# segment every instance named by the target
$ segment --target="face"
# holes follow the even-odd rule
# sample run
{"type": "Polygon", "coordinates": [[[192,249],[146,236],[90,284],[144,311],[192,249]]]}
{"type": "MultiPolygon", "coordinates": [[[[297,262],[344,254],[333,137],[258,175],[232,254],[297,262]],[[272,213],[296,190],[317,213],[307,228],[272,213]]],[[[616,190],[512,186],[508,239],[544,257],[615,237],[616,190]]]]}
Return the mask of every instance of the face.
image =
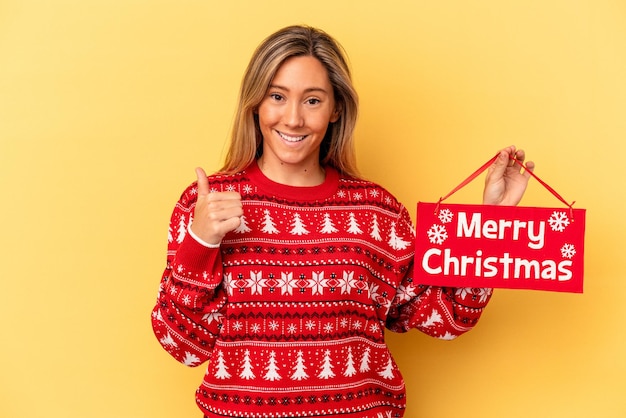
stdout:
{"type": "Polygon", "coordinates": [[[271,170],[288,170],[293,173],[304,170],[319,170],[319,160],[320,146],[330,123],[337,121],[339,116],[336,109],[333,91],[326,69],[317,58],[309,56],[291,57],[281,65],[275,75],[258,110],[259,125],[263,138],[263,166],[271,170]]]}

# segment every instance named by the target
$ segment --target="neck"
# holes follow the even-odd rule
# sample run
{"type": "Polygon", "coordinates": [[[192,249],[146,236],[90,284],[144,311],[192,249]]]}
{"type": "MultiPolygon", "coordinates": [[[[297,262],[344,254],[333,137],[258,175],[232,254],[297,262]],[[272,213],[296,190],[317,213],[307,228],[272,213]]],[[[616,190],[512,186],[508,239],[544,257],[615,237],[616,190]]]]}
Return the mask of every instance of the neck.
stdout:
{"type": "Polygon", "coordinates": [[[262,155],[257,161],[259,168],[264,175],[274,182],[286,185],[298,187],[310,187],[322,184],[325,180],[325,172],[324,168],[320,166],[318,162],[307,165],[292,165],[282,162],[275,164],[269,164],[262,155]]]}

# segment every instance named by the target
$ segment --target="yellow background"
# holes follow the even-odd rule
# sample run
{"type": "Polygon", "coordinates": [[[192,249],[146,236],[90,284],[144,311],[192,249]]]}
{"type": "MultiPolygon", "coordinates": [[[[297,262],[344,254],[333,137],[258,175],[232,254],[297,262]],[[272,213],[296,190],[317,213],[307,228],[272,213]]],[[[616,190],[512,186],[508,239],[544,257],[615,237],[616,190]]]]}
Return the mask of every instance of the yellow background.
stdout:
{"type": "MultiPolygon", "coordinates": [[[[200,164],[210,171],[219,168],[231,124],[240,78],[254,47],[268,34],[287,24],[306,23],[323,28],[340,40],[349,53],[361,102],[357,152],[363,174],[392,190],[414,213],[417,200],[435,201],[507,144],[523,147],[537,164],[536,173],[576,206],[587,209],[585,294],[529,291],[498,290],[477,328],[454,342],[435,341],[417,332],[387,337],[409,387],[407,418],[626,417],[626,312],[624,184],[626,177],[626,4],[623,0],[439,1],[340,1],[78,0],[1,0],[0,5],[0,307],[0,416],[9,418],[78,417],[134,418],[199,417],[192,397],[204,371],[180,366],[163,351],[152,334],[149,319],[165,257],[167,221],[180,192],[194,179],[193,167],[200,164]]],[[[523,204],[558,207],[560,203],[533,179],[523,204]]],[[[478,180],[450,200],[459,203],[479,203],[482,180],[478,180]]]]}

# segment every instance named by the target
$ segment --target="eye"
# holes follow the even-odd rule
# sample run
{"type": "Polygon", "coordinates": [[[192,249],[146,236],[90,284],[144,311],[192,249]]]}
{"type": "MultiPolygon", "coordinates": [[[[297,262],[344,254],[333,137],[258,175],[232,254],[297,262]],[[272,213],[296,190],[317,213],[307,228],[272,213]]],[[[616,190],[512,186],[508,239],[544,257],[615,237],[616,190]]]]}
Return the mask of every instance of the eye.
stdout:
{"type": "Polygon", "coordinates": [[[316,98],[309,98],[311,99],[307,99],[306,103],[310,105],[316,105],[320,103],[320,100],[316,98]]]}
{"type": "Polygon", "coordinates": [[[284,99],[282,95],[278,93],[270,93],[269,96],[272,99],[276,101],[282,101],[284,99]]]}

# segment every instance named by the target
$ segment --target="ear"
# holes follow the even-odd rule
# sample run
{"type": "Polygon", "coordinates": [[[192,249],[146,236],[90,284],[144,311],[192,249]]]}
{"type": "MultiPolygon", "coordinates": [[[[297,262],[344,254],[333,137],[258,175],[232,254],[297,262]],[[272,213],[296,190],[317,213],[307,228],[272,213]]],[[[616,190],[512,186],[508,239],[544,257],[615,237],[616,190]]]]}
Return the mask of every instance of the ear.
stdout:
{"type": "Polygon", "coordinates": [[[332,113],[329,121],[332,123],[334,123],[338,121],[341,115],[341,109],[340,107],[336,107],[334,111],[332,113]]]}

